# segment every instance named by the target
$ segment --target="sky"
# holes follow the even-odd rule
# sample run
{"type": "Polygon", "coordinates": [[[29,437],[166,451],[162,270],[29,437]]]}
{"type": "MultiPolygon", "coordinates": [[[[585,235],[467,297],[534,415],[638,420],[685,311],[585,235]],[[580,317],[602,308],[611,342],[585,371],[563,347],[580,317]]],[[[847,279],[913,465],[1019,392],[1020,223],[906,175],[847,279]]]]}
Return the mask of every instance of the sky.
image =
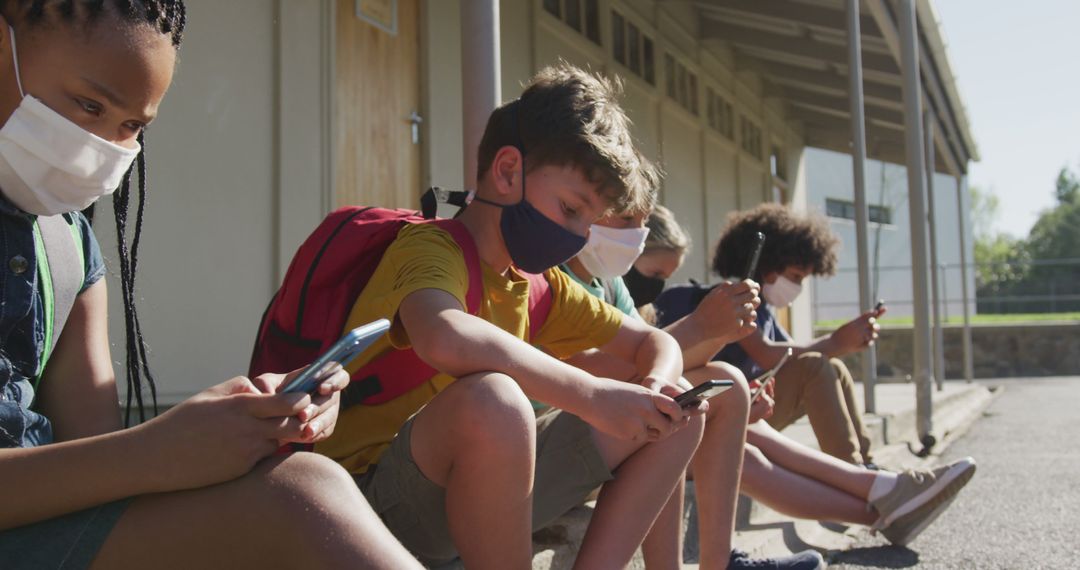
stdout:
{"type": "Polygon", "coordinates": [[[1055,205],[1054,184],[1060,168],[1067,166],[1080,174],[1080,0],[935,0],[934,5],[942,28],[947,50],[981,158],[970,166],[969,184],[996,194],[1001,202],[994,229],[1025,238],[1041,211],[1055,205]]]}

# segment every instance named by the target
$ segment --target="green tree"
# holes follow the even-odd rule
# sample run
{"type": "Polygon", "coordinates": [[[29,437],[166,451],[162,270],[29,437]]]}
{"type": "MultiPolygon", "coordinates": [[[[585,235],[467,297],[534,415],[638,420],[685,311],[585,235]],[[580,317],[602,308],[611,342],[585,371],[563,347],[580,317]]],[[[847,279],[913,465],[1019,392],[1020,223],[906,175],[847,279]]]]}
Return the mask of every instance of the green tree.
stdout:
{"type": "Polygon", "coordinates": [[[994,194],[973,185],[970,189],[972,226],[974,242],[974,255],[976,266],[976,296],[979,311],[997,313],[1010,311],[1011,304],[1002,304],[998,299],[1012,294],[1027,278],[1030,258],[1024,241],[998,231],[994,227],[999,213],[999,198],[994,194]]]}
{"type": "Polygon", "coordinates": [[[1080,193],[1080,181],[1075,173],[1071,172],[1067,167],[1063,167],[1059,172],[1056,182],[1056,190],[1055,195],[1060,205],[1076,203],[1080,193]]]}
{"type": "Polygon", "coordinates": [[[1027,250],[1035,263],[1026,279],[1029,291],[1050,296],[1051,306],[1046,309],[1055,311],[1080,309],[1080,301],[1059,300],[1055,297],[1080,295],[1080,181],[1075,173],[1067,168],[1062,168],[1057,178],[1055,192],[1058,203],[1055,207],[1042,212],[1027,238],[1027,250]]]}

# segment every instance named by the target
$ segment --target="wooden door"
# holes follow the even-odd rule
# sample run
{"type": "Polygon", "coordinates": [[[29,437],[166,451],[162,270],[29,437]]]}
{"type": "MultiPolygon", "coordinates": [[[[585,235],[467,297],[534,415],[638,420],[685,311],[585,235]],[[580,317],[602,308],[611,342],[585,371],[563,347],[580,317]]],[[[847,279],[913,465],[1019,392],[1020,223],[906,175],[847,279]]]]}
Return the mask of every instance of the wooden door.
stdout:
{"type": "Polygon", "coordinates": [[[336,45],[335,71],[336,75],[335,127],[337,140],[336,201],[338,206],[353,204],[387,207],[418,207],[421,190],[421,151],[419,136],[423,129],[412,120],[420,115],[419,0],[365,0],[359,3],[366,11],[364,15],[374,21],[391,25],[396,7],[396,34],[384,29],[357,14],[358,0],[337,0],[336,45]]]}

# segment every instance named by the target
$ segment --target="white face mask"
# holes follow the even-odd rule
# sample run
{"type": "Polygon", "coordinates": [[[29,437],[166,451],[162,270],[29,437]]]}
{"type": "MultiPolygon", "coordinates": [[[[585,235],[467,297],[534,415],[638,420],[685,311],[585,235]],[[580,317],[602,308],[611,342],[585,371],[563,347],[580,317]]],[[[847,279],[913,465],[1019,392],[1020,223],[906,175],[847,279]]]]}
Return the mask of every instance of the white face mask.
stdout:
{"type": "Polygon", "coordinates": [[[789,306],[797,297],[801,293],[802,287],[801,283],[796,283],[781,275],[777,277],[774,283],[765,283],[763,287],[763,294],[767,302],[771,305],[780,308],[789,306]]]}
{"type": "Polygon", "coordinates": [[[25,212],[38,215],[52,215],[84,209],[101,197],[112,193],[119,185],[124,175],[140,151],[138,147],[131,149],[107,141],[85,130],[23,91],[13,31],[9,26],[16,78],[23,100],[0,130],[0,189],[9,200],[25,212]]]}
{"type": "Polygon", "coordinates": [[[648,228],[633,228],[617,229],[593,224],[591,228],[587,244],[577,256],[587,271],[595,277],[604,279],[618,277],[626,274],[645,248],[645,241],[649,233],[648,228]]]}

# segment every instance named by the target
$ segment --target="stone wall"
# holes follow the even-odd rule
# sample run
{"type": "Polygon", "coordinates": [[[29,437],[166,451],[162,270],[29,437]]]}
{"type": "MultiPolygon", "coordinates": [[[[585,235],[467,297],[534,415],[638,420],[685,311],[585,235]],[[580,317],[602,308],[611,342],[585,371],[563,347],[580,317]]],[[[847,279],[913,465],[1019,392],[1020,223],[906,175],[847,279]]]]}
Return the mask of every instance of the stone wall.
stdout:
{"type": "MultiPolygon", "coordinates": [[[[1021,377],[1032,376],[1080,375],[1080,322],[1062,323],[972,325],[972,347],[975,378],[1021,377]]],[[[881,378],[898,377],[910,374],[912,365],[912,329],[908,327],[887,327],[882,330],[878,343],[878,373],[881,378]]],[[[944,330],[946,378],[963,378],[962,341],[962,326],[947,325],[944,330]]],[[[853,371],[861,370],[859,355],[850,355],[844,358],[853,371]]]]}

